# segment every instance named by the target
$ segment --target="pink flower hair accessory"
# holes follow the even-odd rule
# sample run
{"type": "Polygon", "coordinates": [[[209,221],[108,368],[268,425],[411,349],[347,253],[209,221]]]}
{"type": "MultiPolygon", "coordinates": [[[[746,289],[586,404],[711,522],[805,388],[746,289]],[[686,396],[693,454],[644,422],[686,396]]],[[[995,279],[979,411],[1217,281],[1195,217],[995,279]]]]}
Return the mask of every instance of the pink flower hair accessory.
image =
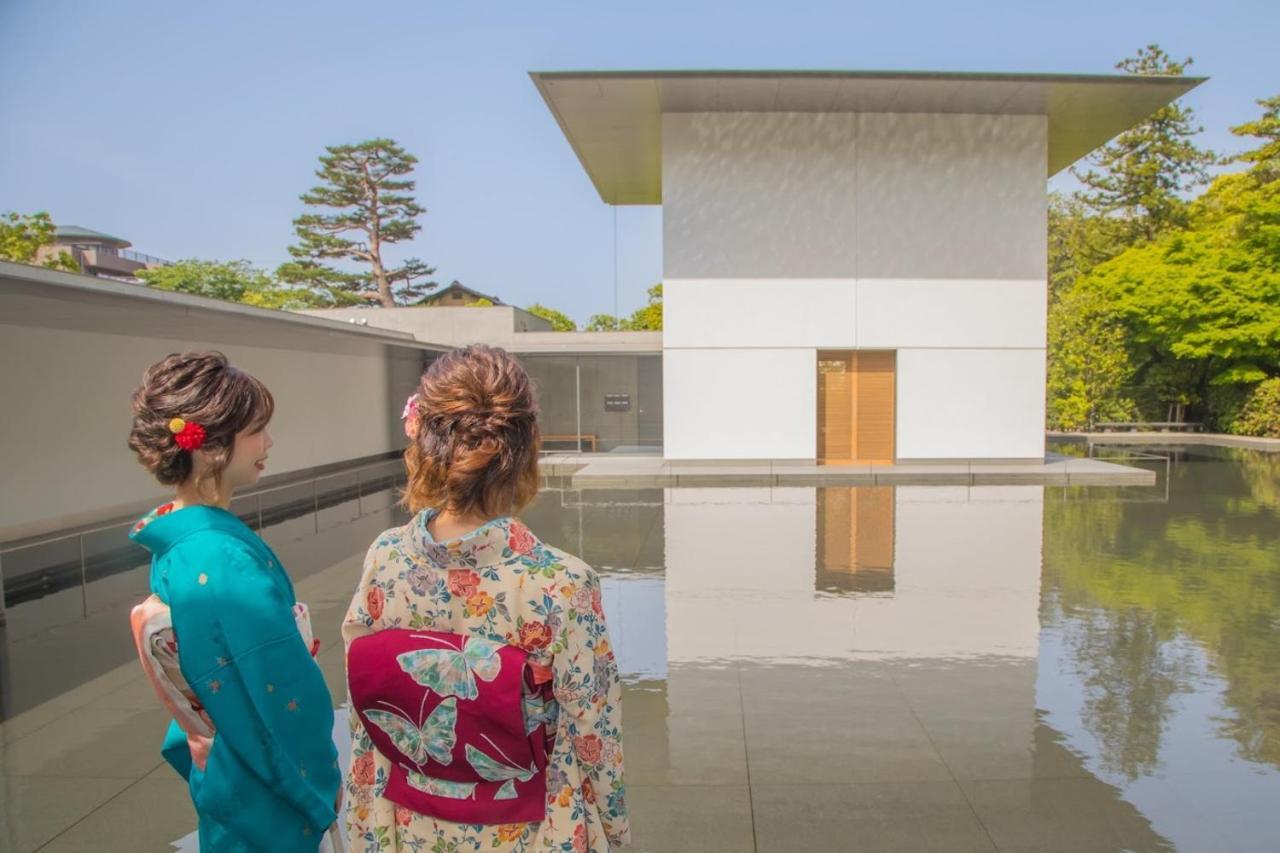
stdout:
{"type": "Polygon", "coordinates": [[[415,392],[409,396],[403,409],[401,417],[404,422],[404,431],[407,438],[411,440],[415,440],[419,431],[421,418],[418,408],[418,404],[421,398],[419,393],[415,392]]]}

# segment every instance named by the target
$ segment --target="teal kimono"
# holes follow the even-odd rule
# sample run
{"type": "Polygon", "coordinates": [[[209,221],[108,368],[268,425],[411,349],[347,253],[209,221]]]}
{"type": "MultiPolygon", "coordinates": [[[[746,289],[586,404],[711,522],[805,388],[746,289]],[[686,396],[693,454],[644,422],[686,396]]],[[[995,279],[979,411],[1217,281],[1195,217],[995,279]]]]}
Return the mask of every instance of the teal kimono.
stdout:
{"type": "Polygon", "coordinates": [[[332,737],[333,707],[324,678],[300,635],[292,610],[296,600],[291,582],[271,549],[235,515],[216,507],[196,506],[173,511],[163,506],[140,521],[129,537],[152,552],[151,589],[170,609],[182,673],[217,729],[204,771],[194,767],[184,732],[172,723],[161,753],[187,779],[199,821],[201,851],[316,851],[325,830],[335,821],[335,802],[341,778],[332,737]]]}

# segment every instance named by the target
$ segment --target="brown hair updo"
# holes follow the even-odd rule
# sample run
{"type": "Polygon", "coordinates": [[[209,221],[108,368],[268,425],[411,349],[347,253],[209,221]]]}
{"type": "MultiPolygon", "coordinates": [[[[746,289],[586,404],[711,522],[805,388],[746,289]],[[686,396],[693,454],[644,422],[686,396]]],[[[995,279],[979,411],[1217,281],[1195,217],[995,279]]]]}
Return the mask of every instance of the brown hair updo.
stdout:
{"type": "Polygon", "coordinates": [[[540,442],[537,405],[531,379],[518,361],[503,349],[477,344],[453,350],[435,360],[422,375],[418,388],[417,413],[420,421],[417,433],[404,453],[408,477],[403,502],[412,513],[432,506],[456,514],[478,513],[486,517],[516,513],[534,498],[539,486],[537,461],[540,442]]]}
{"type": "MultiPolygon", "coordinates": [[[[221,352],[172,354],[147,368],[132,398],[133,423],[127,442],[140,461],[162,485],[175,485],[185,482],[193,473],[192,453],[179,446],[169,428],[170,419],[181,418],[204,427],[206,436],[200,450],[210,462],[208,476],[217,486],[230,459],[236,435],[246,430],[255,431],[266,426],[274,413],[274,400],[269,390],[256,378],[232,366],[221,352]]],[[[197,482],[197,489],[203,490],[207,482],[197,482]]]]}

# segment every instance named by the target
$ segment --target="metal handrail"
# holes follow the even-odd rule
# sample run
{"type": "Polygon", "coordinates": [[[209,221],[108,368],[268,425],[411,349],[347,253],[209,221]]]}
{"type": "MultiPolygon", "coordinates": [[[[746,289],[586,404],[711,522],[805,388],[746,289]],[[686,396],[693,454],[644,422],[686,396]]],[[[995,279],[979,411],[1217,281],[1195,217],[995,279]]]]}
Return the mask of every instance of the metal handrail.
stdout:
{"type": "Polygon", "coordinates": [[[120,249],[119,256],[126,259],[146,264],[168,266],[171,262],[158,257],[128,249],[120,249]]]}
{"type": "Polygon", "coordinates": [[[1164,495],[1163,502],[1168,502],[1170,494],[1170,484],[1172,459],[1169,455],[1146,453],[1132,450],[1130,445],[1120,444],[1109,444],[1105,442],[1088,442],[1088,448],[1089,458],[1096,458],[1094,451],[1096,447],[1105,447],[1116,451],[1107,458],[1136,459],[1163,462],[1165,470],[1164,475],[1164,495]]]}
{"type": "MultiPolygon", "coordinates": [[[[313,485],[313,492],[318,491],[317,485],[319,481],[349,475],[353,473],[357,474],[357,487],[359,491],[360,481],[359,474],[367,469],[391,464],[399,460],[387,459],[374,463],[369,463],[351,469],[325,474],[283,485],[247,490],[236,497],[240,499],[254,497],[258,498],[258,513],[261,517],[261,497],[265,495],[309,484],[313,485]]],[[[134,524],[136,519],[126,519],[90,528],[56,535],[18,545],[0,546],[0,554],[9,553],[34,547],[51,544],[76,537],[81,537],[134,524]]]]}

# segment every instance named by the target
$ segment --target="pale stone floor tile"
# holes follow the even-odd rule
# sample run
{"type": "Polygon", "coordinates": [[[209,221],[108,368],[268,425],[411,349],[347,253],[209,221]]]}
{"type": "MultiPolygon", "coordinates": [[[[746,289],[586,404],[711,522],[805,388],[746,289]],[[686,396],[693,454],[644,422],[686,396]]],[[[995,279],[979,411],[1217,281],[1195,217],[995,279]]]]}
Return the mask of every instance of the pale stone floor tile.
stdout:
{"type": "Polygon", "coordinates": [[[100,708],[93,704],[73,712],[51,725],[5,745],[3,771],[6,776],[55,776],[139,779],[151,772],[161,761],[159,750],[170,716],[157,704],[151,708],[100,708]]]}
{"type": "Polygon", "coordinates": [[[196,824],[196,817],[187,788],[179,776],[166,766],[170,779],[147,777],[126,789],[58,836],[42,850],[52,853],[79,851],[102,851],[106,853],[132,853],[136,851],[167,851],[174,840],[189,833],[196,824]]]}
{"type": "Polygon", "coordinates": [[[6,776],[0,779],[0,850],[27,853],[45,844],[133,783],[127,779],[117,778],[6,776]]]}
{"type": "Polygon", "coordinates": [[[654,853],[748,853],[755,850],[749,789],[744,785],[720,786],[654,786],[628,785],[627,794],[631,817],[633,845],[626,849],[654,853]]]}
{"type": "Polygon", "coordinates": [[[748,714],[745,719],[748,764],[753,784],[784,784],[933,781],[952,780],[952,775],[924,730],[913,717],[891,714],[849,714],[819,717],[790,714],[748,714]]]}
{"type": "Polygon", "coordinates": [[[995,851],[995,847],[966,801],[959,787],[953,781],[870,783],[847,785],[773,785],[756,782],[751,790],[758,849],[762,851],[792,851],[814,853],[832,851],[995,851]]]}
{"type": "Polygon", "coordinates": [[[628,785],[746,785],[748,781],[745,742],[741,717],[733,715],[695,715],[670,717],[632,716],[627,718],[624,739],[626,754],[626,777],[628,785]]]}
{"type": "Polygon", "coordinates": [[[1094,778],[1081,779],[985,780],[959,782],[960,786],[999,850],[1036,851],[1097,851],[1107,850],[1158,851],[1173,850],[1172,845],[1155,832],[1146,818],[1126,802],[1114,788],[1094,778]]]}

